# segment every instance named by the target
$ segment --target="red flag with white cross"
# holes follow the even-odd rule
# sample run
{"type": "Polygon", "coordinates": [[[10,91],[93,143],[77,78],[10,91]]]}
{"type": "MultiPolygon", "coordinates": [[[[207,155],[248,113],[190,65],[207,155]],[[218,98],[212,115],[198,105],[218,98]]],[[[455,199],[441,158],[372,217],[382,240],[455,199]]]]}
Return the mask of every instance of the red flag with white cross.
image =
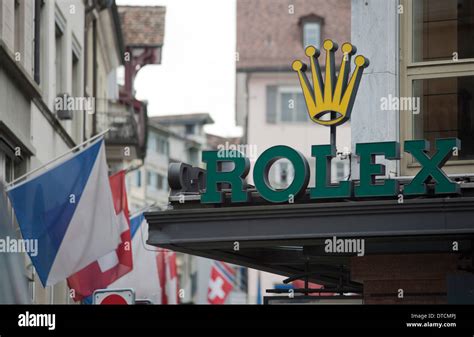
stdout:
{"type": "Polygon", "coordinates": [[[236,273],[235,269],[231,267],[227,264],[223,262],[219,261],[214,261],[211,270],[208,291],[208,302],[211,304],[224,304],[228,296],[234,287],[235,282],[236,278],[236,273]]]}
{"type": "Polygon", "coordinates": [[[115,209],[117,225],[121,234],[121,242],[117,249],[102,257],[72,275],[67,279],[69,288],[74,290],[74,300],[77,301],[91,295],[97,289],[103,289],[133,269],[129,212],[128,207],[125,179],[126,172],[123,170],[109,177],[109,180],[115,209]]]}
{"type": "Polygon", "coordinates": [[[179,288],[177,270],[176,257],[176,253],[172,251],[163,249],[158,252],[156,257],[157,267],[158,271],[162,297],[161,300],[161,304],[179,304],[179,288]]]}

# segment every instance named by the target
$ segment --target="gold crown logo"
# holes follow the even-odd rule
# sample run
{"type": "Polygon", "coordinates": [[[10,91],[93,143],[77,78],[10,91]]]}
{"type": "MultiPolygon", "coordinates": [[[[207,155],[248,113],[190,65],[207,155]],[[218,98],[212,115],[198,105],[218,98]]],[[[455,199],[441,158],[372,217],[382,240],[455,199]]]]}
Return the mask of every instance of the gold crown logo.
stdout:
{"type": "Polygon", "coordinates": [[[363,71],[369,64],[369,60],[361,55],[355,56],[355,63],[356,67],[349,81],[350,67],[350,58],[357,52],[356,47],[349,43],[344,43],[341,48],[344,55],[336,83],[335,52],[339,47],[336,43],[329,39],[324,41],[323,47],[326,51],[326,59],[325,80],[323,85],[321,69],[318,60],[321,52],[313,46],[308,46],[304,52],[310,59],[313,87],[312,89],[305,72],[307,67],[304,63],[298,60],[294,61],[292,65],[293,70],[297,72],[303,92],[309,115],[312,121],[322,125],[331,126],[336,126],[342,124],[349,119],[363,71]],[[331,119],[322,119],[327,113],[331,113],[331,119]]]}

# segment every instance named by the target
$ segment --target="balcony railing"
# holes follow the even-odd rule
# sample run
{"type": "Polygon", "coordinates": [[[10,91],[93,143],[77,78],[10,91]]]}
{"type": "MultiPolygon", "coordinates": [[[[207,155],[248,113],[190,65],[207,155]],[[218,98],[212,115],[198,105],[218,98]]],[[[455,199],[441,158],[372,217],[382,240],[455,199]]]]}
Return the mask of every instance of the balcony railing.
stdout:
{"type": "Polygon", "coordinates": [[[105,137],[107,143],[135,145],[138,145],[138,127],[135,119],[131,112],[121,111],[107,111],[105,112],[97,112],[97,131],[98,133],[107,129],[111,129],[110,130],[105,137]]]}
{"type": "Polygon", "coordinates": [[[141,106],[138,110],[131,105],[123,104],[119,102],[108,101],[102,102],[98,99],[97,104],[97,110],[95,119],[96,123],[96,133],[110,129],[105,136],[105,140],[107,145],[135,146],[138,157],[144,158],[146,149],[146,126],[147,122],[146,113],[146,107],[141,106]]]}

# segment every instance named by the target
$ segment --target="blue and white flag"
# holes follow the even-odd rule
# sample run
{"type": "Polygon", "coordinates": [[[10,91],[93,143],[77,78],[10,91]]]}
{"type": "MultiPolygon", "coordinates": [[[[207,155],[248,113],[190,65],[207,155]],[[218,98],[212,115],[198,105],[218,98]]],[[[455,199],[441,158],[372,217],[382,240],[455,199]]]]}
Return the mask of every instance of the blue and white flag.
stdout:
{"type": "Polygon", "coordinates": [[[100,139],[84,149],[76,153],[69,159],[41,174],[11,188],[8,193],[24,239],[37,240],[38,247],[37,256],[29,255],[43,285],[52,285],[66,278],[115,249],[121,241],[108,176],[104,140],[100,139]]]}

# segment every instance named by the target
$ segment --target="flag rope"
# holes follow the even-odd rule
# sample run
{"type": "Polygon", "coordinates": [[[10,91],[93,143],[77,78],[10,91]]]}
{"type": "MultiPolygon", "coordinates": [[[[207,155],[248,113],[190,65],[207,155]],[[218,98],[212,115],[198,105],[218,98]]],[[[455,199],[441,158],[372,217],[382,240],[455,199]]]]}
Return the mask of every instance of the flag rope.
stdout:
{"type": "Polygon", "coordinates": [[[35,173],[49,165],[62,158],[73,152],[78,149],[84,145],[93,141],[99,138],[107,133],[110,129],[107,129],[70,149],[66,152],[57,157],[56,157],[44,164],[28,172],[6,184],[6,190],[10,189],[14,184],[23,179],[34,173],[35,173]]]}

